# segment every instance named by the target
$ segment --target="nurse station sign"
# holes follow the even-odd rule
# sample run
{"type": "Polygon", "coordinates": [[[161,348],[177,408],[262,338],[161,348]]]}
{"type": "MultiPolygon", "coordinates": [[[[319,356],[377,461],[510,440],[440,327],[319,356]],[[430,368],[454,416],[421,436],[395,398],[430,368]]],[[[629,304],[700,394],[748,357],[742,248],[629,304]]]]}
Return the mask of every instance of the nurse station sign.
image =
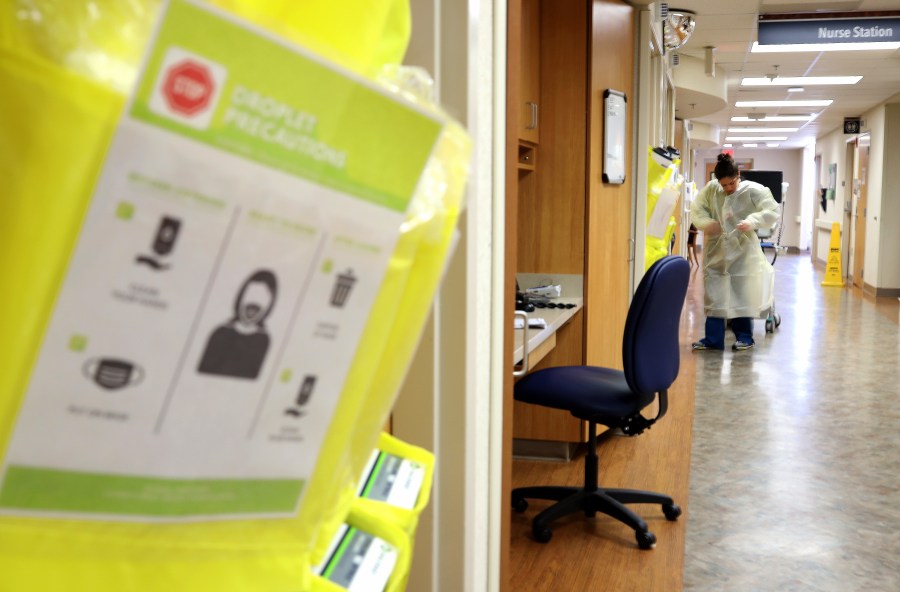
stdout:
{"type": "Polygon", "coordinates": [[[846,43],[900,42],[900,17],[880,18],[808,19],[788,19],[778,18],[782,15],[760,15],[758,26],[758,45],[846,43]]]}

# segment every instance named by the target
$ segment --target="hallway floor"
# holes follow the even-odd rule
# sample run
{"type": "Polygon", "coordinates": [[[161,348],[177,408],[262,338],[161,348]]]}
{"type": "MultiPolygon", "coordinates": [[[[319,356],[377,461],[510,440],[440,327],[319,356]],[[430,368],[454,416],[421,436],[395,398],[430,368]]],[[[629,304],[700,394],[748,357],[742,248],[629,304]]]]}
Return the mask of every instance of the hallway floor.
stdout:
{"type": "MultiPolygon", "coordinates": [[[[823,270],[814,267],[808,254],[779,256],[776,262],[776,305],[783,322],[774,333],[766,334],[762,320],[755,324],[755,349],[732,353],[733,334],[728,333],[725,352],[693,352],[696,374],[688,515],[684,562],[684,590],[728,592],[774,591],[821,592],[861,590],[892,592],[900,589],[900,340],[896,299],[863,297],[858,289],[822,288],[823,270]]],[[[703,332],[702,271],[694,271],[686,318],[697,340],[703,332]]]]}

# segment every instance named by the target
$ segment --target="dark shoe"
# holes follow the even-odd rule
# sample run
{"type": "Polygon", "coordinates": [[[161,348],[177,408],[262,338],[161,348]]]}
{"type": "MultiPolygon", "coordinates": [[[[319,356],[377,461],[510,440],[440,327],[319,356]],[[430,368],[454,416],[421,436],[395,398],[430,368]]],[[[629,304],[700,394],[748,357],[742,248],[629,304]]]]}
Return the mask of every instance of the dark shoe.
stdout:
{"type": "Polygon", "coordinates": [[[732,346],[732,351],[741,351],[750,349],[754,347],[754,343],[750,342],[751,343],[740,341],[736,341],[732,346]]]}
{"type": "Polygon", "coordinates": [[[713,350],[717,350],[719,348],[714,348],[705,343],[702,340],[697,342],[692,343],[692,350],[695,351],[713,350]]]}

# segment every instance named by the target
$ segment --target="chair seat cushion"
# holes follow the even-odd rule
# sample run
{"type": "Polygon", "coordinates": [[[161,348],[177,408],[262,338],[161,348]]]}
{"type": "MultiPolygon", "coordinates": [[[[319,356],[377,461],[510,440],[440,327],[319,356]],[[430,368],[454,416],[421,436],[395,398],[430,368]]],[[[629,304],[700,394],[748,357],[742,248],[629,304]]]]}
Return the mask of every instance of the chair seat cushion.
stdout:
{"type": "Polygon", "coordinates": [[[622,371],[603,367],[585,366],[565,366],[548,368],[530,373],[515,384],[514,391],[514,399],[523,402],[570,411],[574,416],[587,420],[592,420],[605,425],[610,425],[605,419],[613,420],[631,416],[638,412],[655,399],[655,392],[647,395],[636,394],[631,391],[622,371]]]}

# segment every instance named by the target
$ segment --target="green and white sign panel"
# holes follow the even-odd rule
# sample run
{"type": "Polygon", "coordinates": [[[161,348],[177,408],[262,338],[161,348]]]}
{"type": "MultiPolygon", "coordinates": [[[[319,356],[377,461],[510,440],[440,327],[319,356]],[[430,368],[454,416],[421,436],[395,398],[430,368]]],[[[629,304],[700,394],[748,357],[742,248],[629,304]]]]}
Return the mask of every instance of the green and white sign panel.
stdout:
{"type": "Polygon", "coordinates": [[[311,475],[363,329],[384,276],[408,205],[444,123],[357,77],[217,11],[185,0],[173,0],[164,10],[134,94],[116,132],[48,326],[0,475],[0,512],[139,520],[199,519],[289,515],[295,512],[311,475]]]}

